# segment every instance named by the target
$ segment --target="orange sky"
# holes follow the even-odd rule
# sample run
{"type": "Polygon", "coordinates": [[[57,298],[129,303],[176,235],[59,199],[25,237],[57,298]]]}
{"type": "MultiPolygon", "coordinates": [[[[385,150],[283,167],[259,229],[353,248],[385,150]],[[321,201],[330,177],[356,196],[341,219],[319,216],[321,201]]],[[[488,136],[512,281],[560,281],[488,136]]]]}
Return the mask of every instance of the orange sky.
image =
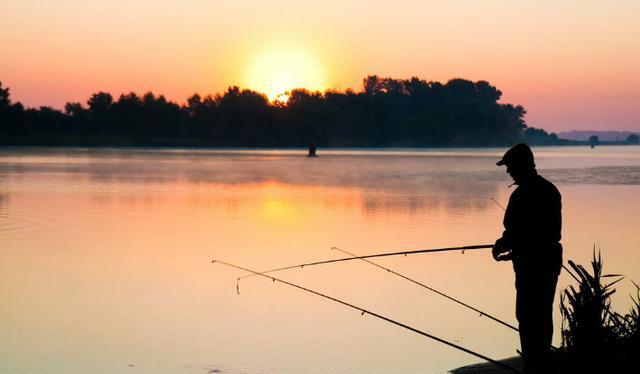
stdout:
{"type": "Polygon", "coordinates": [[[525,105],[529,125],[556,131],[572,129],[620,129],[640,131],[640,1],[521,1],[517,0],[417,1],[306,1],[292,0],[256,1],[154,0],[66,1],[0,0],[0,81],[11,88],[13,98],[29,106],[49,105],[60,108],[68,101],[85,101],[91,93],[101,90],[113,93],[154,91],[182,103],[191,93],[216,93],[233,84],[271,92],[292,85],[302,85],[308,88],[359,88],[362,77],[369,74],[398,77],[418,76],[425,79],[444,81],[454,77],[488,80],[504,92],[504,101],[525,105]]]}

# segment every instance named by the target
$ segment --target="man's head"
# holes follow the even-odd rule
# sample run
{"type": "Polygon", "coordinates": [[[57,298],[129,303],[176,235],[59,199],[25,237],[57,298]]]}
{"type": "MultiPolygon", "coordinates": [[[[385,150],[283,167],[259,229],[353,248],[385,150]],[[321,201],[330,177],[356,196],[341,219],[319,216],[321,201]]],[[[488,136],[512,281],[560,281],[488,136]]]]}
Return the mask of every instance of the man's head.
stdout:
{"type": "Polygon", "coordinates": [[[496,164],[497,166],[506,165],[507,167],[507,171],[513,179],[516,184],[520,184],[523,179],[535,172],[535,166],[533,153],[528,145],[524,143],[520,143],[510,148],[496,164]]]}

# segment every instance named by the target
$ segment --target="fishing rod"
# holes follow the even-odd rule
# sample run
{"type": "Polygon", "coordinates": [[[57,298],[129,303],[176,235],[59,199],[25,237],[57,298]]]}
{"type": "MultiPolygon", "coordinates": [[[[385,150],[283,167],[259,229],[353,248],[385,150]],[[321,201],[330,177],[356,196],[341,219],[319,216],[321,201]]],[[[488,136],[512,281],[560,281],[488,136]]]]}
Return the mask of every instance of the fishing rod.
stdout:
{"type": "Polygon", "coordinates": [[[490,199],[493,201],[501,208],[505,211],[507,210],[494,198],[492,196],[490,199]]]}
{"type": "Polygon", "coordinates": [[[276,268],[260,272],[257,274],[249,274],[238,278],[238,281],[245,278],[286,270],[297,268],[341,262],[363,259],[404,255],[405,256],[415,254],[454,251],[462,251],[463,255],[466,250],[472,250],[492,248],[494,244],[485,244],[481,245],[476,245],[453,247],[438,248],[393,252],[380,253],[358,256],[319,261],[300,264],[276,268]]]}
{"type": "MultiPolygon", "coordinates": [[[[485,316],[492,320],[505,326],[515,331],[519,331],[518,328],[491,315],[459,300],[416,280],[406,276],[391,269],[378,264],[365,258],[359,258],[366,262],[399,277],[415,284],[433,292],[447,299],[478,313],[481,317],[485,316]]],[[[337,247],[332,247],[332,249],[337,250],[358,259],[358,255],[352,253],[337,247]]]]}
{"type": "Polygon", "coordinates": [[[260,276],[273,281],[281,283],[318,296],[356,310],[360,311],[362,315],[367,314],[387,322],[411,331],[431,339],[448,346],[469,354],[515,373],[524,373],[517,369],[464,347],[433,335],[392,319],[342,300],[296,284],[271,276],[265,274],[265,272],[260,272],[229,263],[217,260],[212,260],[212,263],[218,263],[233,268],[247,272],[255,276],[260,276]]]}

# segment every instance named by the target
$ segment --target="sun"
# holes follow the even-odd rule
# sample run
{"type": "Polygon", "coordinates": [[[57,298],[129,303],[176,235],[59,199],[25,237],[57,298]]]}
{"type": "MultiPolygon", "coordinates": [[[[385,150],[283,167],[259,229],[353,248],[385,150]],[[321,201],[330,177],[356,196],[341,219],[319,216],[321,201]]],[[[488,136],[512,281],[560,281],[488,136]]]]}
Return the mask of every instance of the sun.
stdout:
{"type": "Polygon", "coordinates": [[[303,88],[313,91],[325,89],[324,73],[318,59],[312,52],[303,48],[284,48],[280,47],[266,49],[255,55],[247,66],[244,85],[249,88],[266,94],[271,101],[287,102],[288,98],[287,92],[297,88],[303,88]]]}

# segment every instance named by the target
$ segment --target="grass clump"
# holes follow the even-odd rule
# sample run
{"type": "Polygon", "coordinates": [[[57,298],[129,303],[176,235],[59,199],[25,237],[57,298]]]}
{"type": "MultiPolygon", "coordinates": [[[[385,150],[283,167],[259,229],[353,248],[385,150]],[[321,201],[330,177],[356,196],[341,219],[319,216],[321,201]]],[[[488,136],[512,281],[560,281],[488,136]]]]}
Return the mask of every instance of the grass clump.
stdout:
{"type": "Polygon", "coordinates": [[[560,350],[560,359],[561,372],[592,372],[600,370],[626,372],[634,368],[632,360],[640,349],[640,287],[634,282],[637,294],[630,296],[633,302],[631,310],[623,315],[615,312],[611,305],[611,296],[616,292],[615,285],[624,279],[620,274],[603,274],[603,265],[601,254],[594,249],[590,270],[569,260],[570,269],[567,269],[577,281],[577,285],[570,285],[561,295],[560,309],[562,316],[562,346],[560,350]]]}

